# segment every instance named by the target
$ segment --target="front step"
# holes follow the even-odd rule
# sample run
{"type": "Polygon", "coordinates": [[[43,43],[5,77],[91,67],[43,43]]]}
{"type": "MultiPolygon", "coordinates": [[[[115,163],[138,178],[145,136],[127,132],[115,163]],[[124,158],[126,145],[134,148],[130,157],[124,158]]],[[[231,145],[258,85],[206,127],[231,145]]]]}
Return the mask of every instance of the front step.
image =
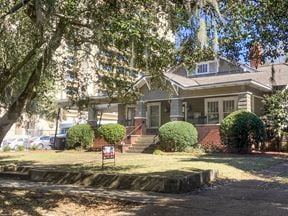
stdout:
{"type": "Polygon", "coordinates": [[[6,171],[2,171],[4,172],[0,172],[0,178],[10,179],[23,180],[29,180],[30,178],[30,176],[28,172],[22,172],[6,171]]]}
{"type": "Polygon", "coordinates": [[[156,146],[153,142],[154,142],[155,135],[142,135],[135,143],[135,144],[130,147],[129,148],[126,152],[129,153],[151,153],[155,150],[156,146]]]}

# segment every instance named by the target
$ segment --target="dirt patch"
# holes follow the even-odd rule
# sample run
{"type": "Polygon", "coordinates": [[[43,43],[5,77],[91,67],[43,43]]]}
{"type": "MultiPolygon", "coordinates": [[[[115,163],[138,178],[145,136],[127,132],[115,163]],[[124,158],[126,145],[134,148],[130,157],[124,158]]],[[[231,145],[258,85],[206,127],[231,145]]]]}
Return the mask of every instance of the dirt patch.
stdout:
{"type": "Polygon", "coordinates": [[[54,216],[71,215],[75,215],[79,216],[84,215],[124,215],[120,213],[126,212],[129,208],[130,211],[135,208],[139,208],[141,206],[139,204],[123,201],[119,201],[108,199],[101,198],[90,195],[81,195],[81,196],[47,192],[39,191],[18,190],[12,189],[5,189],[1,188],[0,195],[0,215],[45,215],[54,216]]]}

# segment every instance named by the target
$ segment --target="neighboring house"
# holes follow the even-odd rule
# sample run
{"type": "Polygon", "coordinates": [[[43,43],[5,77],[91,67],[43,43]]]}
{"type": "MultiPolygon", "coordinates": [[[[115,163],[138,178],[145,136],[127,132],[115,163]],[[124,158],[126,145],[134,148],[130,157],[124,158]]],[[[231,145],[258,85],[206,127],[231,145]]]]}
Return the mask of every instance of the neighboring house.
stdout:
{"type": "Polygon", "coordinates": [[[288,64],[279,64],[255,67],[255,65],[250,66],[234,63],[224,58],[218,58],[218,59],[198,63],[194,71],[189,71],[183,65],[164,73],[167,87],[172,90],[162,91],[151,83],[151,77],[143,77],[137,81],[135,85],[143,95],[141,99],[135,104],[118,104],[118,122],[130,127],[129,131],[133,130],[133,135],[157,134],[159,127],[169,121],[182,120],[193,123],[197,128],[199,136],[199,143],[212,145],[211,144],[220,142],[219,129],[219,124],[227,115],[236,110],[245,110],[253,112],[260,116],[264,113],[262,100],[265,94],[269,94],[276,89],[284,89],[288,83],[288,64]]]}

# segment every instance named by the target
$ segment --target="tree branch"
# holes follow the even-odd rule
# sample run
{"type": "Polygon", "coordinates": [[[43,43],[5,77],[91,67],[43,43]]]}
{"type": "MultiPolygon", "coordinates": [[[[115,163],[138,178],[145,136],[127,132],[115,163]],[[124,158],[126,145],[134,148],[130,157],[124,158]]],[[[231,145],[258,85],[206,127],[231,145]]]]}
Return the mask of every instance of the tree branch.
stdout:
{"type": "Polygon", "coordinates": [[[7,16],[11,14],[15,13],[23,7],[28,3],[29,3],[30,0],[22,0],[19,2],[14,6],[6,13],[0,17],[0,19],[3,19],[7,16]]]}

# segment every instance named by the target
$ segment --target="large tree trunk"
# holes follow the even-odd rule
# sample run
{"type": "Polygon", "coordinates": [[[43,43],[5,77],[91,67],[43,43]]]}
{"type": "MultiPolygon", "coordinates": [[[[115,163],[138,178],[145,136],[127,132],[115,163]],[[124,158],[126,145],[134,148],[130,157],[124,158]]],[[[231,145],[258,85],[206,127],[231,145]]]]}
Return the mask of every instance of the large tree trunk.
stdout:
{"type": "Polygon", "coordinates": [[[26,105],[33,97],[35,93],[35,87],[39,84],[41,77],[42,73],[46,70],[57,48],[61,45],[61,41],[65,30],[65,23],[61,19],[57,25],[56,30],[54,34],[51,38],[47,46],[44,51],[42,57],[38,61],[35,68],[32,73],[24,89],[16,101],[9,107],[7,112],[1,117],[0,122],[0,143],[2,142],[7,133],[15,122],[18,120],[22,113],[26,105]]]}

